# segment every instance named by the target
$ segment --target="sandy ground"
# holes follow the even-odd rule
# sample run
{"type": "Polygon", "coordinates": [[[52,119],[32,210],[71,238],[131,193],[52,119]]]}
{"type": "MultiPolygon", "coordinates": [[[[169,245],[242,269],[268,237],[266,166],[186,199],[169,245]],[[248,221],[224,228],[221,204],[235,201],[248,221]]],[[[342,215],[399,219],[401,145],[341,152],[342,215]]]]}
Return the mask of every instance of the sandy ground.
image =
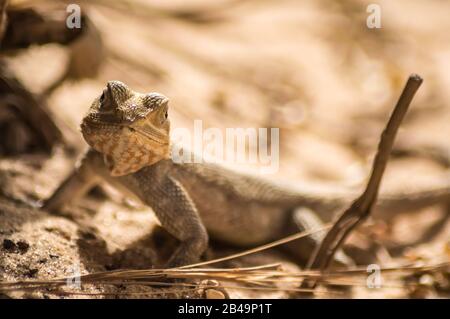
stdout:
{"type": "MultiPolygon", "coordinates": [[[[368,29],[365,24],[367,1],[236,1],[198,1],[186,4],[182,1],[133,1],[134,5],[123,9],[119,2],[85,1],[83,6],[100,31],[106,48],[101,74],[97,78],[64,83],[48,99],[52,113],[77,136],[73,145],[79,154],[85,145],[77,128],[90,103],[101,91],[106,81],[114,79],[121,80],[137,91],[160,91],[171,99],[172,126],[193,130],[193,120],[202,119],[204,127],[280,127],[280,168],[274,177],[290,181],[337,187],[361,187],[369,171],[379,134],[407,76],[413,72],[419,73],[425,80],[400,131],[397,145],[411,149],[436,149],[450,158],[450,78],[449,3],[438,1],[379,1],[382,9],[382,29],[368,29]],[[191,11],[196,15],[179,15],[180,10],[191,11]]],[[[98,188],[80,202],[69,206],[57,217],[31,207],[28,203],[48,197],[73,166],[77,156],[58,147],[50,157],[38,153],[0,160],[0,280],[42,279],[69,276],[77,269],[83,274],[120,268],[141,269],[161,266],[176,245],[176,241],[160,229],[150,209],[129,201],[112,189],[98,188]]],[[[386,266],[397,266],[415,262],[430,264],[449,261],[450,227],[448,206],[438,204],[422,210],[402,212],[376,212],[376,216],[353,235],[349,241],[370,255],[367,261],[386,266]]],[[[448,167],[428,157],[409,156],[391,159],[382,186],[382,192],[426,189],[433,185],[444,185],[450,181],[448,167]]],[[[68,59],[67,49],[53,45],[33,48],[7,62],[31,91],[39,93],[61,73],[68,59]]],[[[366,288],[363,280],[357,283],[348,297],[448,297],[448,272],[430,277],[409,279],[416,284],[412,289],[407,281],[396,281],[376,290],[366,288]]],[[[143,293],[133,297],[202,297],[198,291],[183,292],[145,287],[85,287],[92,297],[125,297],[127,293],[143,293]]],[[[254,265],[269,262],[282,262],[287,269],[298,269],[287,257],[276,251],[270,250],[223,266],[254,265]]],[[[6,294],[15,297],[87,297],[46,292],[19,292],[6,294]]],[[[267,294],[231,289],[231,297],[288,297],[282,292],[267,294]]],[[[238,251],[234,248],[212,245],[208,259],[238,251]]],[[[84,49],[88,54],[95,54],[95,45],[84,49]]],[[[236,168],[250,170],[254,168],[245,166],[236,168]]]]}

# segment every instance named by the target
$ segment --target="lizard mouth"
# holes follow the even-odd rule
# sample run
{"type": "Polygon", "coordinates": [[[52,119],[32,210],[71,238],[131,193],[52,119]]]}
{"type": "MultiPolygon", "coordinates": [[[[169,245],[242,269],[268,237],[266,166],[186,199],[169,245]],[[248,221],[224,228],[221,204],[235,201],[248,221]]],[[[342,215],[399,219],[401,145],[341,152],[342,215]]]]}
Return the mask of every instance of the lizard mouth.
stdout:
{"type": "Polygon", "coordinates": [[[157,135],[156,132],[151,133],[147,131],[145,131],[135,127],[128,127],[128,128],[131,132],[135,132],[140,135],[153,141],[161,145],[165,145],[169,144],[169,143],[165,141],[164,135],[159,133],[157,135]]]}
{"type": "Polygon", "coordinates": [[[149,128],[144,130],[138,127],[133,127],[129,125],[122,123],[116,123],[104,122],[96,120],[88,119],[84,119],[81,125],[81,130],[83,134],[89,135],[95,131],[101,130],[112,131],[124,128],[126,128],[131,132],[136,133],[143,137],[152,141],[160,145],[166,145],[170,144],[166,140],[165,135],[149,128]]]}

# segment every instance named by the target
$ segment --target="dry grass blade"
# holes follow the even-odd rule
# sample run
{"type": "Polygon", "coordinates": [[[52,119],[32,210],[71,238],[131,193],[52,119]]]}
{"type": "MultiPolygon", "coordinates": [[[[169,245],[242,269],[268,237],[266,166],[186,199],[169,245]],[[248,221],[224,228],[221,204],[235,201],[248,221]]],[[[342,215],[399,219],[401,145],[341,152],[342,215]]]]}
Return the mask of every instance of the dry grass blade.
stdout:
{"type": "MultiPolygon", "coordinates": [[[[307,271],[291,272],[280,269],[279,264],[268,264],[254,267],[238,268],[206,269],[159,269],[137,270],[126,270],[95,273],[81,276],[79,281],[84,285],[142,285],[160,287],[197,287],[197,285],[189,283],[180,283],[156,281],[162,277],[169,279],[212,279],[236,284],[232,286],[221,285],[225,288],[276,291],[307,292],[312,292],[312,288],[298,288],[286,286],[281,287],[276,285],[286,284],[297,285],[306,280],[319,280],[337,285],[353,286],[362,285],[354,280],[361,277],[365,280],[367,273],[367,267],[323,273],[319,271],[307,271]]],[[[0,282],[0,291],[12,291],[25,290],[29,291],[47,289],[54,289],[65,286],[73,278],[69,277],[50,280],[42,280],[7,282],[0,282]]],[[[396,275],[404,276],[414,274],[438,272],[448,272],[450,268],[450,263],[443,263],[438,265],[393,267],[381,269],[386,278],[396,275]]]]}
{"type": "MultiPolygon", "coordinates": [[[[299,293],[311,293],[313,290],[309,288],[299,288],[271,286],[265,285],[254,286],[248,285],[256,282],[260,284],[269,283],[279,283],[282,281],[294,284],[298,283],[305,278],[311,279],[315,278],[335,286],[364,286],[365,280],[367,274],[365,268],[355,269],[347,271],[341,271],[334,273],[321,274],[320,272],[304,272],[292,273],[283,271],[263,270],[265,265],[257,267],[252,267],[257,274],[247,273],[247,278],[244,280],[232,280],[225,271],[227,269],[221,269],[221,273],[215,273],[212,278],[225,281],[235,282],[235,285],[222,285],[223,288],[260,291],[281,291],[299,293]],[[364,278],[364,281],[356,281],[358,277],[364,278]]],[[[140,278],[131,278],[126,275],[132,271],[122,271],[119,277],[122,279],[112,280],[107,276],[102,278],[99,273],[93,278],[89,275],[81,277],[83,285],[95,284],[106,285],[121,285],[125,286],[134,285],[149,285],[162,288],[167,287],[178,287],[175,289],[166,289],[156,292],[126,292],[110,293],[104,292],[94,293],[79,291],[75,291],[57,290],[63,287],[66,282],[67,278],[50,281],[29,281],[20,283],[9,283],[14,285],[4,287],[6,283],[0,283],[0,291],[37,291],[45,289],[47,293],[52,293],[58,295],[96,295],[100,296],[115,295],[127,295],[131,296],[144,295],[156,295],[162,293],[170,293],[191,292],[198,289],[198,285],[187,283],[159,282],[150,281],[140,278]]],[[[394,273],[399,272],[403,274],[415,274],[423,272],[429,272],[447,270],[450,264],[448,263],[431,266],[411,266],[391,268],[386,268],[381,271],[394,273]]],[[[338,291],[329,290],[325,291],[314,291],[316,293],[327,296],[339,294],[338,291]]],[[[383,284],[383,288],[395,287],[393,285],[383,284]]],[[[239,269],[229,269],[232,273],[236,273],[239,269]]],[[[206,286],[202,288],[215,288],[212,286],[206,286]]],[[[247,268],[243,268],[243,271],[251,271],[247,268]]],[[[267,265],[271,269],[274,265],[267,265]]],[[[147,272],[151,273],[151,269],[147,272]]]]}
{"type": "Polygon", "coordinates": [[[330,228],[332,226],[329,224],[327,224],[322,227],[316,229],[300,232],[261,246],[244,251],[240,253],[235,254],[225,257],[212,260],[179,267],[180,269],[193,268],[195,267],[209,265],[241,257],[258,252],[272,248],[298,239],[303,238],[310,235],[330,228]]]}

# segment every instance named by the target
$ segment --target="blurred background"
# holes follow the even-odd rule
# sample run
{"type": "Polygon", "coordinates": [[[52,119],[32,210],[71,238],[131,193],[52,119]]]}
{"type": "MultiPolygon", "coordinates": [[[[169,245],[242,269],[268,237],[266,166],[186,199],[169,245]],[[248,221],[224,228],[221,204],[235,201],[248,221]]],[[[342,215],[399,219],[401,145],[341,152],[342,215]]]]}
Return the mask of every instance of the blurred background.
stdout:
{"type": "MultiPolygon", "coordinates": [[[[34,266],[38,270],[32,277],[65,274],[64,266],[82,255],[83,250],[71,248],[69,241],[88,242],[97,259],[85,249],[86,258],[81,268],[85,271],[104,270],[105,264],[112,263],[115,267],[148,267],[152,259],[159,259],[147,247],[159,247],[154,238],[138,239],[149,232],[151,226],[143,226],[150,218],[147,209],[110,196],[110,192],[98,188],[96,196],[69,211],[78,224],[48,216],[39,222],[34,219],[43,214],[26,210],[18,217],[22,203],[47,197],[69,171],[85,146],[78,128],[93,99],[99,95],[108,80],[120,80],[139,92],[157,91],[169,97],[172,128],[183,127],[193,130],[193,120],[201,118],[204,127],[270,127],[280,128],[280,169],[276,178],[312,185],[326,185],[334,187],[361,187],[367,177],[380,133],[410,73],[420,73],[424,81],[400,130],[394,152],[381,187],[382,192],[417,190],[448,184],[450,149],[450,2],[437,0],[422,1],[418,0],[376,1],[381,9],[381,28],[369,29],[366,24],[368,1],[230,0],[101,0],[75,1],[81,8],[81,29],[69,29],[65,26],[67,5],[74,1],[12,1],[2,1],[4,29],[1,48],[0,153],[1,209],[8,220],[0,214],[3,235],[32,242],[31,233],[45,243],[41,248],[35,247],[37,255],[60,245],[68,260],[34,266]],[[61,229],[67,239],[47,229],[61,229]],[[104,256],[92,247],[105,249],[104,256]]],[[[350,239],[359,249],[368,251],[379,263],[393,265],[420,260],[427,262],[448,261],[450,248],[449,206],[439,204],[425,209],[391,214],[381,212],[350,239]]],[[[360,291],[358,296],[436,296],[445,291],[433,276],[432,285],[415,289],[402,288],[375,292],[360,291]]],[[[11,256],[5,253],[0,271],[5,278],[16,279],[25,275],[18,265],[26,260],[24,255],[11,256]]],[[[438,278],[448,281],[448,273],[438,278]]]]}

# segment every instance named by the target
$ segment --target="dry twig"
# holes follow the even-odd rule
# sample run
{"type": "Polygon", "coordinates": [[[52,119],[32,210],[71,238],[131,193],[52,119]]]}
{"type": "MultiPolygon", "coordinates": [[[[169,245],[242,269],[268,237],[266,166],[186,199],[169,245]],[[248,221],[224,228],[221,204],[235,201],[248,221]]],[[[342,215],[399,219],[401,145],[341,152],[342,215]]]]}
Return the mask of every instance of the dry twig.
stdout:
{"type": "MultiPolygon", "coordinates": [[[[308,268],[323,271],[328,267],[334,255],[350,233],[354,229],[362,222],[369,217],[373,206],[376,201],[381,180],[386,167],[395,138],[396,134],[401,123],[416,92],[420,86],[423,80],[420,76],[413,74],[409,78],[401,95],[397,103],[381,136],[376,155],[373,162],[371,175],[364,191],[344,212],[324,238],[321,244],[311,258],[308,264],[308,268]]],[[[315,287],[315,282],[304,283],[304,286],[315,287]]]]}

